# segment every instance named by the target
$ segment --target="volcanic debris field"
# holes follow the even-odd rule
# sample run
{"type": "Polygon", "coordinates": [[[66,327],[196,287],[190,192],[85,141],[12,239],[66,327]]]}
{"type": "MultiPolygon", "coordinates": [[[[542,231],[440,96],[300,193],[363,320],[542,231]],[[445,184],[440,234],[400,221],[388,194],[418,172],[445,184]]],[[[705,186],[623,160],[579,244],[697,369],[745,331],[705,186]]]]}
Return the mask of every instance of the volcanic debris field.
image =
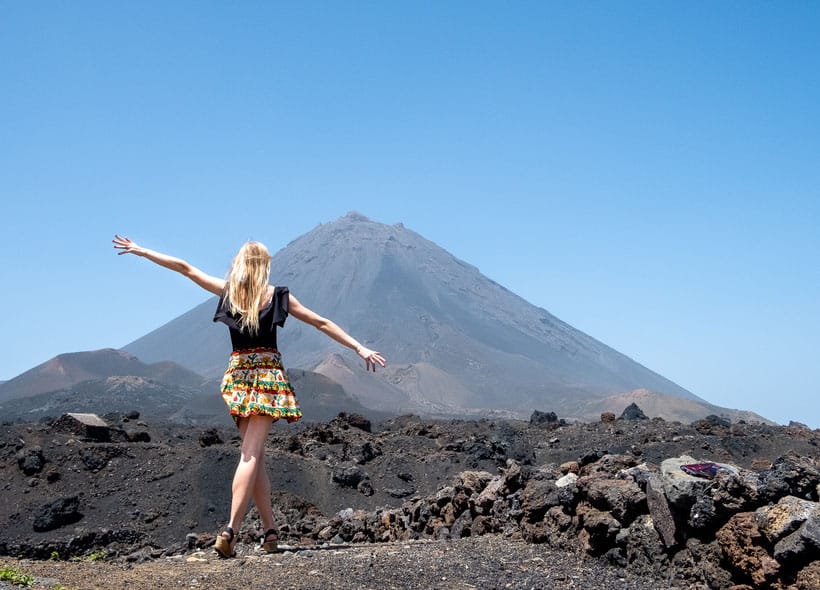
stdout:
{"type": "Polygon", "coordinates": [[[409,414],[374,424],[360,414],[342,414],[327,423],[276,424],[268,439],[267,466],[273,483],[275,512],[280,526],[280,552],[268,555],[258,551],[261,523],[252,507],[241,531],[237,559],[219,560],[210,547],[228,515],[231,479],[238,457],[239,439],[235,430],[143,422],[136,412],[103,416],[67,415],[33,424],[4,424],[0,436],[1,503],[0,565],[4,571],[31,572],[35,588],[177,588],[181,587],[396,588],[788,588],[820,589],[820,500],[819,432],[796,422],[784,427],[728,421],[714,416],[688,424],[646,418],[633,406],[620,417],[604,413],[596,423],[567,423],[551,413],[535,412],[530,421],[482,420],[430,420],[409,414]],[[685,474],[680,465],[708,461],[723,466],[712,479],[685,474]]]}

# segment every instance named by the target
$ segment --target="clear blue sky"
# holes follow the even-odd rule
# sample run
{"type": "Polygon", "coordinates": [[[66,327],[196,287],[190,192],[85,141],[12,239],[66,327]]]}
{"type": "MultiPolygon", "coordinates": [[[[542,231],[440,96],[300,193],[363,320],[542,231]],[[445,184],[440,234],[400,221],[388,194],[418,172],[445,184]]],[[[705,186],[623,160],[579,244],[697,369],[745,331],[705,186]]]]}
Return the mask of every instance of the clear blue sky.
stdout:
{"type": "Polygon", "coordinates": [[[207,296],[183,279],[136,259],[115,257],[109,243],[114,231],[183,257],[215,274],[223,274],[235,249],[248,238],[260,239],[275,251],[314,226],[355,210],[384,223],[402,222],[525,298],[716,404],[753,410],[777,421],[799,420],[820,428],[820,43],[820,3],[558,2],[0,2],[0,260],[4,273],[0,379],[8,379],[62,352],[122,346],[202,302],[207,296]]]}

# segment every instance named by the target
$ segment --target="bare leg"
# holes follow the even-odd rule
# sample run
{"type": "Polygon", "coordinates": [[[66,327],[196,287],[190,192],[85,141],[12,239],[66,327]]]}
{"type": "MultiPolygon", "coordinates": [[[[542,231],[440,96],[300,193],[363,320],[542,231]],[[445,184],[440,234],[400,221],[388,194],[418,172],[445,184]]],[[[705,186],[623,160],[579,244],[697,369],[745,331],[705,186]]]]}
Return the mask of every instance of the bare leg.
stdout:
{"type": "MultiPolygon", "coordinates": [[[[270,430],[272,418],[265,416],[252,416],[240,421],[240,434],[243,430],[240,460],[235,473],[232,486],[232,497],[230,521],[227,526],[238,532],[245,515],[247,507],[256,487],[260,471],[264,473],[264,449],[266,438],[270,430]]],[[[267,500],[268,511],[270,511],[270,499],[267,500]]],[[[270,490],[270,486],[268,482],[268,495],[270,490]]],[[[269,518],[272,524],[272,513],[269,518]]]]}
{"type": "MultiPolygon", "coordinates": [[[[264,445],[262,446],[263,451],[258,460],[257,472],[252,491],[252,497],[259,512],[260,518],[262,520],[263,530],[266,531],[274,528],[274,521],[271,503],[271,486],[264,459],[264,445]]],[[[239,425],[240,435],[244,441],[248,420],[242,420],[239,425]]]]}

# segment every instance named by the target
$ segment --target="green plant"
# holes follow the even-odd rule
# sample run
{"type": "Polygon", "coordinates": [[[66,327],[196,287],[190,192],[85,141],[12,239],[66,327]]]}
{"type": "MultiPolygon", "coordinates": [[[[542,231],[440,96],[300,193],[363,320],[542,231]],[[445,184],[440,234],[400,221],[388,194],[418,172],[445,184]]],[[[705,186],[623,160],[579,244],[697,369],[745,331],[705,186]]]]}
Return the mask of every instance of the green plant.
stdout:
{"type": "Polygon", "coordinates": [[[0,569],[0,581],[7,582],[17,586],[28,588],[32,586],[34,582],[34,575],[24,573],[14,568],[8,567],[0,569]]]}
{"type": "Polygon", "coordinates": [[[57,561],[61,560],[59,552],[55,550],[52,550],[50,554],[49,560],[57,561]]]}
{"type": "Polygon", "coordinates": [[[104,550],[98,550],[100,551],[93,552],[87,556],[88,561],[96,561],[105,559],[107,556],[107,552],[104,550]]]}

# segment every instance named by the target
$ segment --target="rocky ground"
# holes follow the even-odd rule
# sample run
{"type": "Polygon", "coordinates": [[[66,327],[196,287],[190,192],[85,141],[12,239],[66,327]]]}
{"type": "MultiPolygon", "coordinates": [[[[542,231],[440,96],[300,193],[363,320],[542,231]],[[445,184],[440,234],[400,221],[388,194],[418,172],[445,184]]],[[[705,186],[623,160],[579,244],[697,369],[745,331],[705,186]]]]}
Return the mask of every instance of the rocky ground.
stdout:
{"type": "Polygon", "coordinates": [[[228,512],[230,478],[237,458],[238,439],[232,430],[191,428],[143,422],[134,414],[106,416],[106,427],[68,418],[33,424],[5,424],[0,435],[0,483],[2,491],[0,551],[7,565],[47,578],[41,587],[100,588],[241,587],[273,570],[292,587],[517,588],[566,586],[592,588],[733,587],[820,588],[820,529],[818,451],[820,432],[796,424],[786,427],[726,422],[715,417],[690,424],[607,416],[592,424],[565,424],[553,415],[536,413],[531,421],[431,421],[408,415],[373,425],[359,415],[345,415],[323,424],[277,425],[268,442],[269,464],[283,543],[299,549],[266,557],[252,552],[259,524],[251,510],[241,537],[241,559],[217,561],[208,549],[228,512]],[[681,456],[723,463],[732,468],[709,481],[680,474],[681,456]]]}

